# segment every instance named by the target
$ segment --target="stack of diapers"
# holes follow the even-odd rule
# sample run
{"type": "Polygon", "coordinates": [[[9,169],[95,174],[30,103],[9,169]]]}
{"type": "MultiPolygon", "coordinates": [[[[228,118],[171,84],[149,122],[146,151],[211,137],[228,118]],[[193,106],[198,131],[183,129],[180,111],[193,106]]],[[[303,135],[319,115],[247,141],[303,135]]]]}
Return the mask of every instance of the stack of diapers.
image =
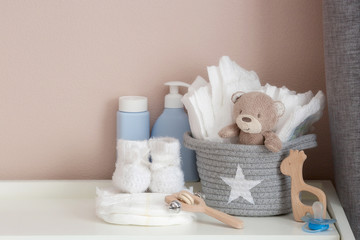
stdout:
{"type": "Polygon", "coordinates": [[[268,95],[275,101],[281,101],[285,106],[285,112],[278,121],[274,130],[282,142],[286,142],[306,134],[312,129],[312,125],[321,118],[325,103],[325,96],[321,90],[315,95],[310,91],[303,93],[297,93],[285,87],[279,88],[268,84],[261,86],[260,81],[257,75],[254,71],[248,71],[242,68],[233,61],[228,56],[223,56],[219,62],[219,66],[212,66],[207,68],[208,72],[209,82],[199,76],[195,80],[190,87],[188,93],[184,95],[182,100],[188,112],[192,136],[197,139],[213,141],[214,142],[226,142],[230,140],[219,137],[218,132],[224,127],[233,123],[232,114],[233,104],[231,100],[232,94],[236,92],[241,91],[245,93],[255,91],[262,92],[268,95]]]}
{"type": "Polygon", "coordinates": [[[119,193],[114,187],[109,187],[107,188],[97,188],[96,191],[97,195],[96,202],[96,215],[106,222],[114,224],[148,226],[164,226],[190,223],[194,220],[195,215],[189,212],[181,211],[178,213],[173,213],[169,211],[164,199],[167,194],[163,193],[143,193],[129,194],[119,193]]]}
{"type": "Polygon", "coordinates": [[[260,91],[268,95],[275,101],[279,101],[283,103],[285,107],[285,112],[278,121],[275,130],[276,133],[282,142],[286,142],[293,139],[306,134],[312,130],[312,125],[316,122],[321,118],[325,105],[325,98],[324,94],[321,90],[315,95],[310,91],[303,93],[296,93],[295,91],[291,91],[285,87],[279,88],[266,84],[265,86],[261,87],[260,91]]]}

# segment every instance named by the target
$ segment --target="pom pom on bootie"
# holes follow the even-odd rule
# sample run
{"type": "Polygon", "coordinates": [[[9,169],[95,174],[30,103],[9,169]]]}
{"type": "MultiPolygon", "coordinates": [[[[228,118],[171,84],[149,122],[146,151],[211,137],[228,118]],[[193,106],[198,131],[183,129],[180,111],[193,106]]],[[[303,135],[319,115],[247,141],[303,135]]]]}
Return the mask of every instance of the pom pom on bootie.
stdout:
{"type": "Polygon", "coordinates": [[[147,141],[131,141],[119,139],[117,143],[117,156],[116,169],[114,173],[112,178],[114,186],[120,191],[126,193],[141,193],[147,190],[149,186],[151,179],[151,173],[149,167],[150,164],[149,159],[149,149],[147,141]]]}
{"type": "Polygon", "coordinates": [[[152,162],[150,167],[151,171],[151,182],[149,187],[152,192],[163,193],[172,193],[180,191],[184,189],[184,175],[181,167],[180,148],[180,144],[178,140],[174,138],[153,138],[149,140],[149,144],[151,155],[152,162]]]}

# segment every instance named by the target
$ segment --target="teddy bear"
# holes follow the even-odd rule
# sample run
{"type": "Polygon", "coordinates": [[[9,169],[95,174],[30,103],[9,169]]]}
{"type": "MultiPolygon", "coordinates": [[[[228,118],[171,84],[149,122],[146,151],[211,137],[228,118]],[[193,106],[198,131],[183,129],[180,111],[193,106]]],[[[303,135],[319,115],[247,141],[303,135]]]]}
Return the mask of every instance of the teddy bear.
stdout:
{"type": "Polygon", "coordinates": [[[279,118],[284,114],[285,108],[283,102],[275,101],[272,98],[265,94],[260,92],[251,92],[245,93],[241,92],[237,92],[232,95],[231,99],[234,104],[233,111],[233,116],[235,123],[225,127],[219,131],[219,137],[226,138],[239,136],[238,144],[253,145],[265,145],[266,148],[272,152],[277,152],[281,150],[282,146],[281,141],[276,134],[272,131],[279,118]]]}

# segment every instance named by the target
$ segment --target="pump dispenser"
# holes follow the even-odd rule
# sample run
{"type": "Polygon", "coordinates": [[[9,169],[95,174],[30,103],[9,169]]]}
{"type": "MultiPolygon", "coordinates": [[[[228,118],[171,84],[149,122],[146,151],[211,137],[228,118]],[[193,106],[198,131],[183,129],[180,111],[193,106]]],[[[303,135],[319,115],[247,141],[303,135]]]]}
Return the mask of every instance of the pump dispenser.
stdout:
{"type": "Polygon", "coordinates": [[[197,171],[196,162],[196,156],[194,151],[187,148],[183,145],[183,137],[184,133],[190,131],[190,127],[187,115],[184,110],[182,101],[181,100],[183,96],[179,93],[179,87],[189,87],[190,85],[186,83],[178,81],[171,81],[164,84],[170,87],[170,93],[165,96],[165,107],[163,112],[160,116],[156,121],[152,129],[151,137],[172,137],[178,139],[181,145],[180,154],[182,161],[182,169],[184,173],[185,181],[188,182],[199,181],[199,176],[197,171]]]}
{"type": "Polygon", "coordinates": [[[190,85],[186,83],[178,81],[174,81],[170,82],[167,82],[164,84],[170,87],[170,93],[165,96],[165,108],[183,108],[183,104],[181,100],[181,97],[182,99],[183,95],[179,94],[179,87],[181,86],[185,87],[189,87],[190,85]]]}

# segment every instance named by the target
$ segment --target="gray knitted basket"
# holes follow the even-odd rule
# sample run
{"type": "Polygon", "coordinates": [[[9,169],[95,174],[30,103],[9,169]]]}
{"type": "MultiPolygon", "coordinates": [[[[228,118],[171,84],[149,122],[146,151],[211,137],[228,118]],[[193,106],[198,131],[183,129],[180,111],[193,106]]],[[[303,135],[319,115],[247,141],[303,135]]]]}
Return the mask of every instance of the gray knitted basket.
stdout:
{"type": "Polygon", "coordinates": [[[291,194],[290,177],[283,175],[280,171],[280,166],[281,162],[288,154],[290,149],[294,149],[301,150],[316,147],[316,135],[312,134],[302,136],[288,142],[284,143],[281,151],[277,153],[272,153],[262,145],[246,145],[219,143],[196,139],[192,137],[190,133],[184,133],[184,145],[188,148],[196,150],[197,166],[201,181],[202,191],[205,195],[205,200],[207,205],[229,214],[243,216],[270,216],[284,214],[291,212],[291,194]],[[243,185],[246,185],[246,181],[259,182],[250,189],[246,189],[246,192],[251,195],[250,199],[241,195],[235,198],[230,199],[230,194],[240,192],[244,192],[239,184],[230,186],[223,178],[234,179],[239,175],[244,177],[245,181],[243,185]],[[237,174],[239,166],[243,174],[237,174]]]}

